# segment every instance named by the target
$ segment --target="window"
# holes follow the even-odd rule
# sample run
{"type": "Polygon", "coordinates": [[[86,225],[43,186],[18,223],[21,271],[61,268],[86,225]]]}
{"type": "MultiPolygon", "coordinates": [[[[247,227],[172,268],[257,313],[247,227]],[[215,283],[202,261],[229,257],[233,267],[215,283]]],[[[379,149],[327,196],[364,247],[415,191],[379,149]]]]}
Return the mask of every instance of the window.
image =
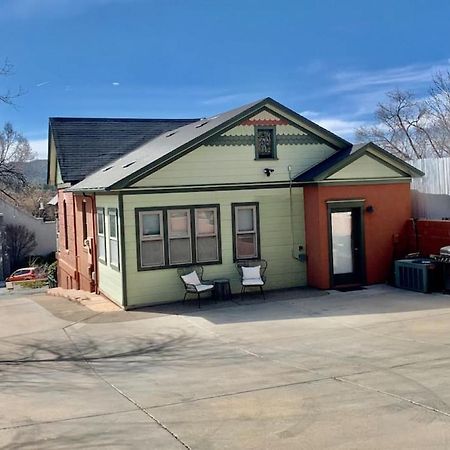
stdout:
{"type": "Polygon", "coordinates": [[[105,217],[103,208],[97,208],[97,235],[98,237],[97,242],[98,250],[97,248],[98,253],[98,257],[99,261],[106,264],[106,252],[105,229],[105,217]]]}
{"type": "Polygon", "coordinates": [[[219,259],[219,249],[217,215],[217,208],[196,208],[195,213],[196,249],[197,262],[205,262],[216,261],[219,259]]]}
{"type": "Polygon", "coordinates": [[[67,207],[66,200],[63,200],[63,206],[64,226],[64,247],[67,251],[68,249],[68,222],[67,207]]]}
{"type": "Polygon", "coordinates": [[[233,216],[234,252],[234,260],[245,259],[252,259],[260,257],[259,240],[259,210],[257,202],[250,204],[232,204],[233,216]]]}
{"type": "Polygon", "coordinates": [[[108,209],[109,233],[109,256],[111,268],[112,267],[116,269],[119,269],[119,249],[118,230],[117,209],[108,209]]]}
{"type": "Polygon", "coordinates": [[[219,208],[217,204],[202,206],[176,207],[163,208],[156,210],[150,209],[136,210],[136,221],[139,239],[138,248],[138,264],[140,270],[155,268],[174,267],[196,263],[221,263],[220,244],[219,208]]]}
{"type": "Polygon", "coordinates": [[[276,159],[275,127],[255,127],[255,149],[256,153],[255,155],[256,159],[276,159]]]}
{"type": "Polygon", "coordinates": [[[185,209],[183,210],[168,210],[167,214],[168,220],[169,259],[169,264],[172,265],[192,263],[191,231],[190,211],[185,209]]]}
{"type": "Polygon", "coordinates": [[[159,267],[165,265],[164,236],[163,225],[163,211],[152,211],[150,212],[140,212],[139,217],[140,243],[140,266],[144,268],[149,267],[159,267]]]}

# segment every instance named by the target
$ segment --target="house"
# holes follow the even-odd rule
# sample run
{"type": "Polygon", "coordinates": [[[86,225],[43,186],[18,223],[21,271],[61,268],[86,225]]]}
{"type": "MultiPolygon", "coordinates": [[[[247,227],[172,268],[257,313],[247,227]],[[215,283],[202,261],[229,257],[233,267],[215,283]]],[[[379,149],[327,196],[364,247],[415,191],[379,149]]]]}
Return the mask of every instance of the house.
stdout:
{"type": "Polygon", "coordinates": [[[267,289],[273,289],[307,285],[323,288],[384,282],[388,276],[396,241],[411,212],[410,181],[423,173],[371,143],[355,146],[268,97],[267,98],[212,117],[181,123],[166,121],[163,127],[155,132],[151,120],[145,125],[132,120],[88,119],[50,119],[49,154],[49,182],[58,185],[60,227],[59,246],[59,282],[61,286],[94,289],[126,309],[183,299],[183,286],[177,275],[177,267],[195,263],[203,265],[208,279],[229,277],[233,293],[240,289],[235,263],[239,259],[262,258],[268,260],[267,289]]]}

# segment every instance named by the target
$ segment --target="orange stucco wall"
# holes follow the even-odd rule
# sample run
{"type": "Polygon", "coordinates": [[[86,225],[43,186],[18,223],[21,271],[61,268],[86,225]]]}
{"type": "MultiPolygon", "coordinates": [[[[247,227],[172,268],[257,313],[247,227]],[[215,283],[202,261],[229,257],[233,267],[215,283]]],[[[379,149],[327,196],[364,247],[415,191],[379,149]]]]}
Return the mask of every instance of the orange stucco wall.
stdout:
{"type": "Polygon", "coordinates": [[[410,187],[409,183],[390,183],[392,184],[342,185],[327,186],[323,185],[312,185],[304,188],[305,219],[305,225],[308,261],[307,265],[308,285],[324,289],[330,288],[328,220],[327,201],[334,200],[342,200],[365,199],[365,206],[373,205],[374,213],[364,212],[364,228],[366,263],[366,275],[368,284],[380,283],[388,280],[390,273],[393,259],[400,253],[400,237],[407,221],[411,216],[411,208],[410,187]]]}

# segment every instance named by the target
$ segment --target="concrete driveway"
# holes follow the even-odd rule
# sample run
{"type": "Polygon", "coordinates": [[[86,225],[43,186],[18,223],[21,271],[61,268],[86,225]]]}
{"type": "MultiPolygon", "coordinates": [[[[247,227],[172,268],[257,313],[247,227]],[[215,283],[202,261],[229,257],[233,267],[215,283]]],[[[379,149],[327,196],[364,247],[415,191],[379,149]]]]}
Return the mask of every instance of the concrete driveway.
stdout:
{"type": "Polygon", "coordinates": [[[297,290],[274,294],[264,304],[257,298],[246,298],[241,304],[229,303],[207,305],[199,311],[192,305],[174,305],[132,312],[95,313],[78,304],[45,295],[0,297],[0,447],[10,449],[241,449],[450,449],[450,297],[438,294],[425,295],[378,286],[367,290],[325,295],[311,290],[297,290]]]}

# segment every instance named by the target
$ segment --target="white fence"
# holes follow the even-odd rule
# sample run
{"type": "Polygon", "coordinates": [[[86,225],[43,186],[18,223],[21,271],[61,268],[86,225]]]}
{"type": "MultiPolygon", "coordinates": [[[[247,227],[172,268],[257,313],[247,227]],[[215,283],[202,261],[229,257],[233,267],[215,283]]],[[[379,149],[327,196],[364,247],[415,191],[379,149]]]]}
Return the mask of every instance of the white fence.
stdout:
{"type": "Polygon", "coordinates": [[[439,159],[422,159],[409,162],[417,168],[424,172],[426,176],[419,178],[412,179],[412,202],[413,216],[419,218],[435,219],[450,218],[450,158],[441,158],[439,159]]]}

